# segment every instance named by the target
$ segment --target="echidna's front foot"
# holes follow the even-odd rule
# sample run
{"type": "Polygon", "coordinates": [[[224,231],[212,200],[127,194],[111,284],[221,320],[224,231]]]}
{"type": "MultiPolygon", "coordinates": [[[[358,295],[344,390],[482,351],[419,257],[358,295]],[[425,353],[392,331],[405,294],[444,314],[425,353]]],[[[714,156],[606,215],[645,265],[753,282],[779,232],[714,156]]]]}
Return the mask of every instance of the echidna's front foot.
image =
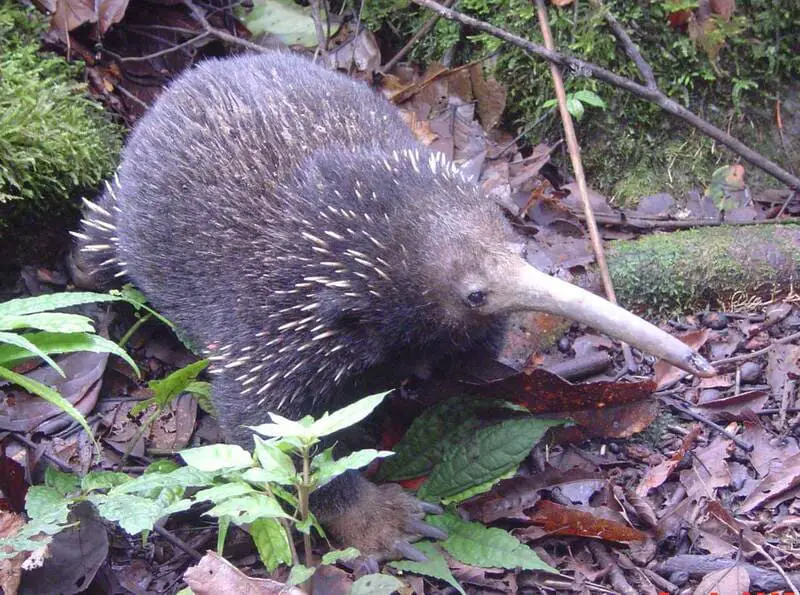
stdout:
{"type": "Polygon", "coordinates": [[[406,558],[417,561],[425,561],[425,555],[411,544],[422,538],[443,539],[447,537],[445,532],[422,521],[425,514],[442,512],[441,507],[418,500],[407,493],[398,484],[375,485],[357,474],[349,472],[323,488],[318,498],[312,500],[312,508],[331,536],[343,545],[356,547],[363,556],[378,561],[406,558]]]}

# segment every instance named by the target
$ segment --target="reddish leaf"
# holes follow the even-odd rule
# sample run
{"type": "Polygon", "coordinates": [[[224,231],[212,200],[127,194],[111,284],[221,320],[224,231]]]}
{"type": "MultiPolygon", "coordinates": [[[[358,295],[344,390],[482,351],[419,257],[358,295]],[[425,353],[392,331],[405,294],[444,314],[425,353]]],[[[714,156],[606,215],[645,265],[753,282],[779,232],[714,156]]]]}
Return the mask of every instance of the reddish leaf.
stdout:
{"type": "Polygon", "coordinates": [[[544,500],[538,503],[530,517],[531,522],[544,528],[549,534],[568,535],[597,538],[624,543],[645,541],[647,537],[645,533],[614,520],[608,520],[574,507],[568,507],[544,500]]]}

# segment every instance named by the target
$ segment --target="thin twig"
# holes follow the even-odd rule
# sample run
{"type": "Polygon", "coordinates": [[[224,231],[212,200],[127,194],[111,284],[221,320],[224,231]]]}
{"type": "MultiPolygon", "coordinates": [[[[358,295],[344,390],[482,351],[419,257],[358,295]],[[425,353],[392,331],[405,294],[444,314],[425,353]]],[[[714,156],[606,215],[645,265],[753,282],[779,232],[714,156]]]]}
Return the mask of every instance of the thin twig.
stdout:
{"type": "Polygon", "coordinates": [[[324,63],[327,67],[329,64],[327,46],[327,37],[323,28],[322,23],[320,7],[320,0],[311,0],[310,2],[311,12],[318,44],[318,48],[317,50],[322,57],[324,63]]]}
{"type": "Polygon", "coordinates": [[[650,88],[592,63],[553,51],[511,33],[505,30],[441,5],[433,0],[411,0],[417,4],[423,6],[439,14],[446,19],[455,21],[490,34],[549,62],[571,69],[582,76],[590,76],[623,89],[658,106],[681,119],[727,147],[735,153],[755,166],[765,171],[791,188],[800,190],[800,179],[738,140],[668,97],[658,89],[650,88]]]}
{"type": "Polygon", "coordinates": [[[173,46],[148,54],[141,56],[119,57],[118,60],[121,63],[125,63],[147,61],[179,50],[185,47],[193,45],[211,36],[211,33],[207,31],[203,31],[192,38],[177,45],[173,46]]]}
{"type": "MultiPolygon", "coordinates": [[[[403,59],[419,40],[426,36],[434,27],[441,17],[441,15],[435,14],[427,20],[403,47],[397,53],[392,59],[387,62],[384,66],[380,68],[380,73],[387,73],[399,62],[403,59]]],[[[456,0],[445,0],[443,6],[448,7],[452,6],[456,0]]]]}
{"type": "MultiPolygon", "coordinates": [[[[616,305],[617,300],[608,268],[599,231],[589,199],[585,175],[580,154],[580,148],[572,119],[567,107],[567,100],[562,75],[557,65],[550,63],[550,70],[554,85],[560,114],[564,129],[569,154],[584,210],[585,220],[607,299],[616,305]]],[[[547,11],[544,0],[536,0],[538,20],[546,48],[552,51],[555,47],[547,16],[547,11]]],[[[635,371],[636,365],[629,346],[623,342],[622,347],[625,358],[626,366],[629,371],[635,371]]]]}
{"type": "Polygon", "coordinates": [[[768,353],[777,345],[785,344],[800,339],[800,331],[773,341],[769,346],[753,352],[716,361],[712,363],[715,368],[724,365],[736,364],[753,359],[768,353]]]}
{"type": "Polygon", "coordinates": [[[752,452],[754,446],[736,436],[721,426],[701,415],[693,411],[687,406],[676,402],[677,397],[673,397],[661,396],[663,402],[668,399],[667,404],[675,410],[705,425],[721,434],[736,444],[738,447],[747,452],[752,452]]]}
{"type": "Polygon", "coordinates": [[[159,535],[176,548],[179,549],[191,557],[196,560],[202,559],[203,555],[188,544],[158,524],[157,522],[153,527],[153,531],[159,535]]]}
{"type": "Polygon", "coordinates": [[[636,45],[616,18],[610,11],[605,9],[605,7],[600,0],[589,0],[590,4],[597,10],[602,10],[604,18],[615,36],[622,45],[624,50],[631,61],[635,64],[645,83],[648,88],[657,89],[657,83],[652,69],[648,62],[644,59],[636,45]]]}
{"type": "MultiPolygon", "coordinates": [[[[623,214],[601,214],[595,214],[595,220],[602,225],[645,230],[671,230],[686,229],[698,227],[735,226],[776,225],[800,223],[800,218],[794,217],[787,217],[780,219],[775,218],[749,221],[725,221],[717,219],[684,219],[680,220],[659,218],[643,216],[633,217],[623,214]]],[[[584,214],[577,210],[569,209],[570,214],[583,221],[584,214]]]]}
{"type": "Polygon", "coordinates": [[[212,26],[207,19],[203,11],[190,0],[183,0],[184,5],[189,9],[193,16],[200,24],[205,32],[211,36],[222,41],[245,48],[258,53],[265,53],[274,51],[249,41],[235,36],[225,31],[212,26]]]}

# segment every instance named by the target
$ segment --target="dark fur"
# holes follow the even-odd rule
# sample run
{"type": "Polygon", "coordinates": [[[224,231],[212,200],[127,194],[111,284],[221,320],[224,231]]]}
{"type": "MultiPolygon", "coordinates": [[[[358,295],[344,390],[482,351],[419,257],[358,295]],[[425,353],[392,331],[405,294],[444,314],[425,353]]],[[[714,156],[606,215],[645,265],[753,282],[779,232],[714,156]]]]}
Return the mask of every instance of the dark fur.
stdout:
{"type": "MultiPolygon", "coordinates": [[[[119,258],[131,279],[164,314],[214,357],[215,401],[228,435],[249,445],[250,439],[242,427],[267,421],[267,412],[278,409],[293,417],[331,407],[340,398],[351,399],[397,382],[421,361],[466,348],[483,335],[489,321],[452,312],[449,279],[467,264],[480,266],[479,252],[488,243],[502,245],[502,226],[493,206],[471,186],[442,166],[429,167],[429,153],[417,144],[394,108],[367,87],[288,53],[205,62],[172,84],[134,130],[123,153],[115,202],[107,191],[99,204],[115,216],[119,258]],[[303,279],[320,276],[350,284],[341,288],[303,279]],[[384,277],[346,250],[356,250],[391,279],[384,277]],[[415,150],[421,155],[416,171],[408,156],[396,151],[415,150]],[[311,318],[299,328],[285,328],[286,323],[311,318]],[[256,394],[277,373],[268,389],[256,394]],[[329,331],[337,334],[313,340],[329,331]]],[[[97,266],[114,254],[101,251],[89,253],[97,266]]],[[[86,226],[86,231],[96,243],[98,231],[86,226]]]]}
{"type": "MultiPolygon", "coordinates": [[[[292,55],[278,53],[205,62],[170,85],[134,130],[123,153],[117,181],[108,187],[96,206],[89,206],[82,234],[82,252],[98,280],[125,274],[212,359],[214,400],[228,438],[252,447],[248,426],[262,423],[276,410],[295,419],[392,386],[430,360],[470,348],[496,321],[464,306],[464,278],[488,265],[485,253],[503,251],[503,226],[496,208],[471,185],[417,143],[393,107],[366,86],[292,55]]],[[[350,473],[316,495],[317,512],[341,538],[369,553],[391,554],[409,519],[421,514],[418,505],[395,488],[378,488],[350,473]]]]}

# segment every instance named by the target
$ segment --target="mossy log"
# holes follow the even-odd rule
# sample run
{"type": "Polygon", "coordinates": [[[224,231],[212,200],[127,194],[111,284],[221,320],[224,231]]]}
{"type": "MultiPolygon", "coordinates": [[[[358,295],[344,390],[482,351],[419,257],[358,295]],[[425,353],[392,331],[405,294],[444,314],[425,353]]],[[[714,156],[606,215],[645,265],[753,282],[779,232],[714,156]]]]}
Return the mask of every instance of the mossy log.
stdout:
{"type": "Polygon", "coordinates": [[[705,308],[735,310],[757,305],[790,294],[800,271],[800,225],[724,226],[650,235],[636,240],[614,242],[607,247],[607,256],[610,272],[620,305],[641,313],[661,316],[701,310],[705,308]]]}

